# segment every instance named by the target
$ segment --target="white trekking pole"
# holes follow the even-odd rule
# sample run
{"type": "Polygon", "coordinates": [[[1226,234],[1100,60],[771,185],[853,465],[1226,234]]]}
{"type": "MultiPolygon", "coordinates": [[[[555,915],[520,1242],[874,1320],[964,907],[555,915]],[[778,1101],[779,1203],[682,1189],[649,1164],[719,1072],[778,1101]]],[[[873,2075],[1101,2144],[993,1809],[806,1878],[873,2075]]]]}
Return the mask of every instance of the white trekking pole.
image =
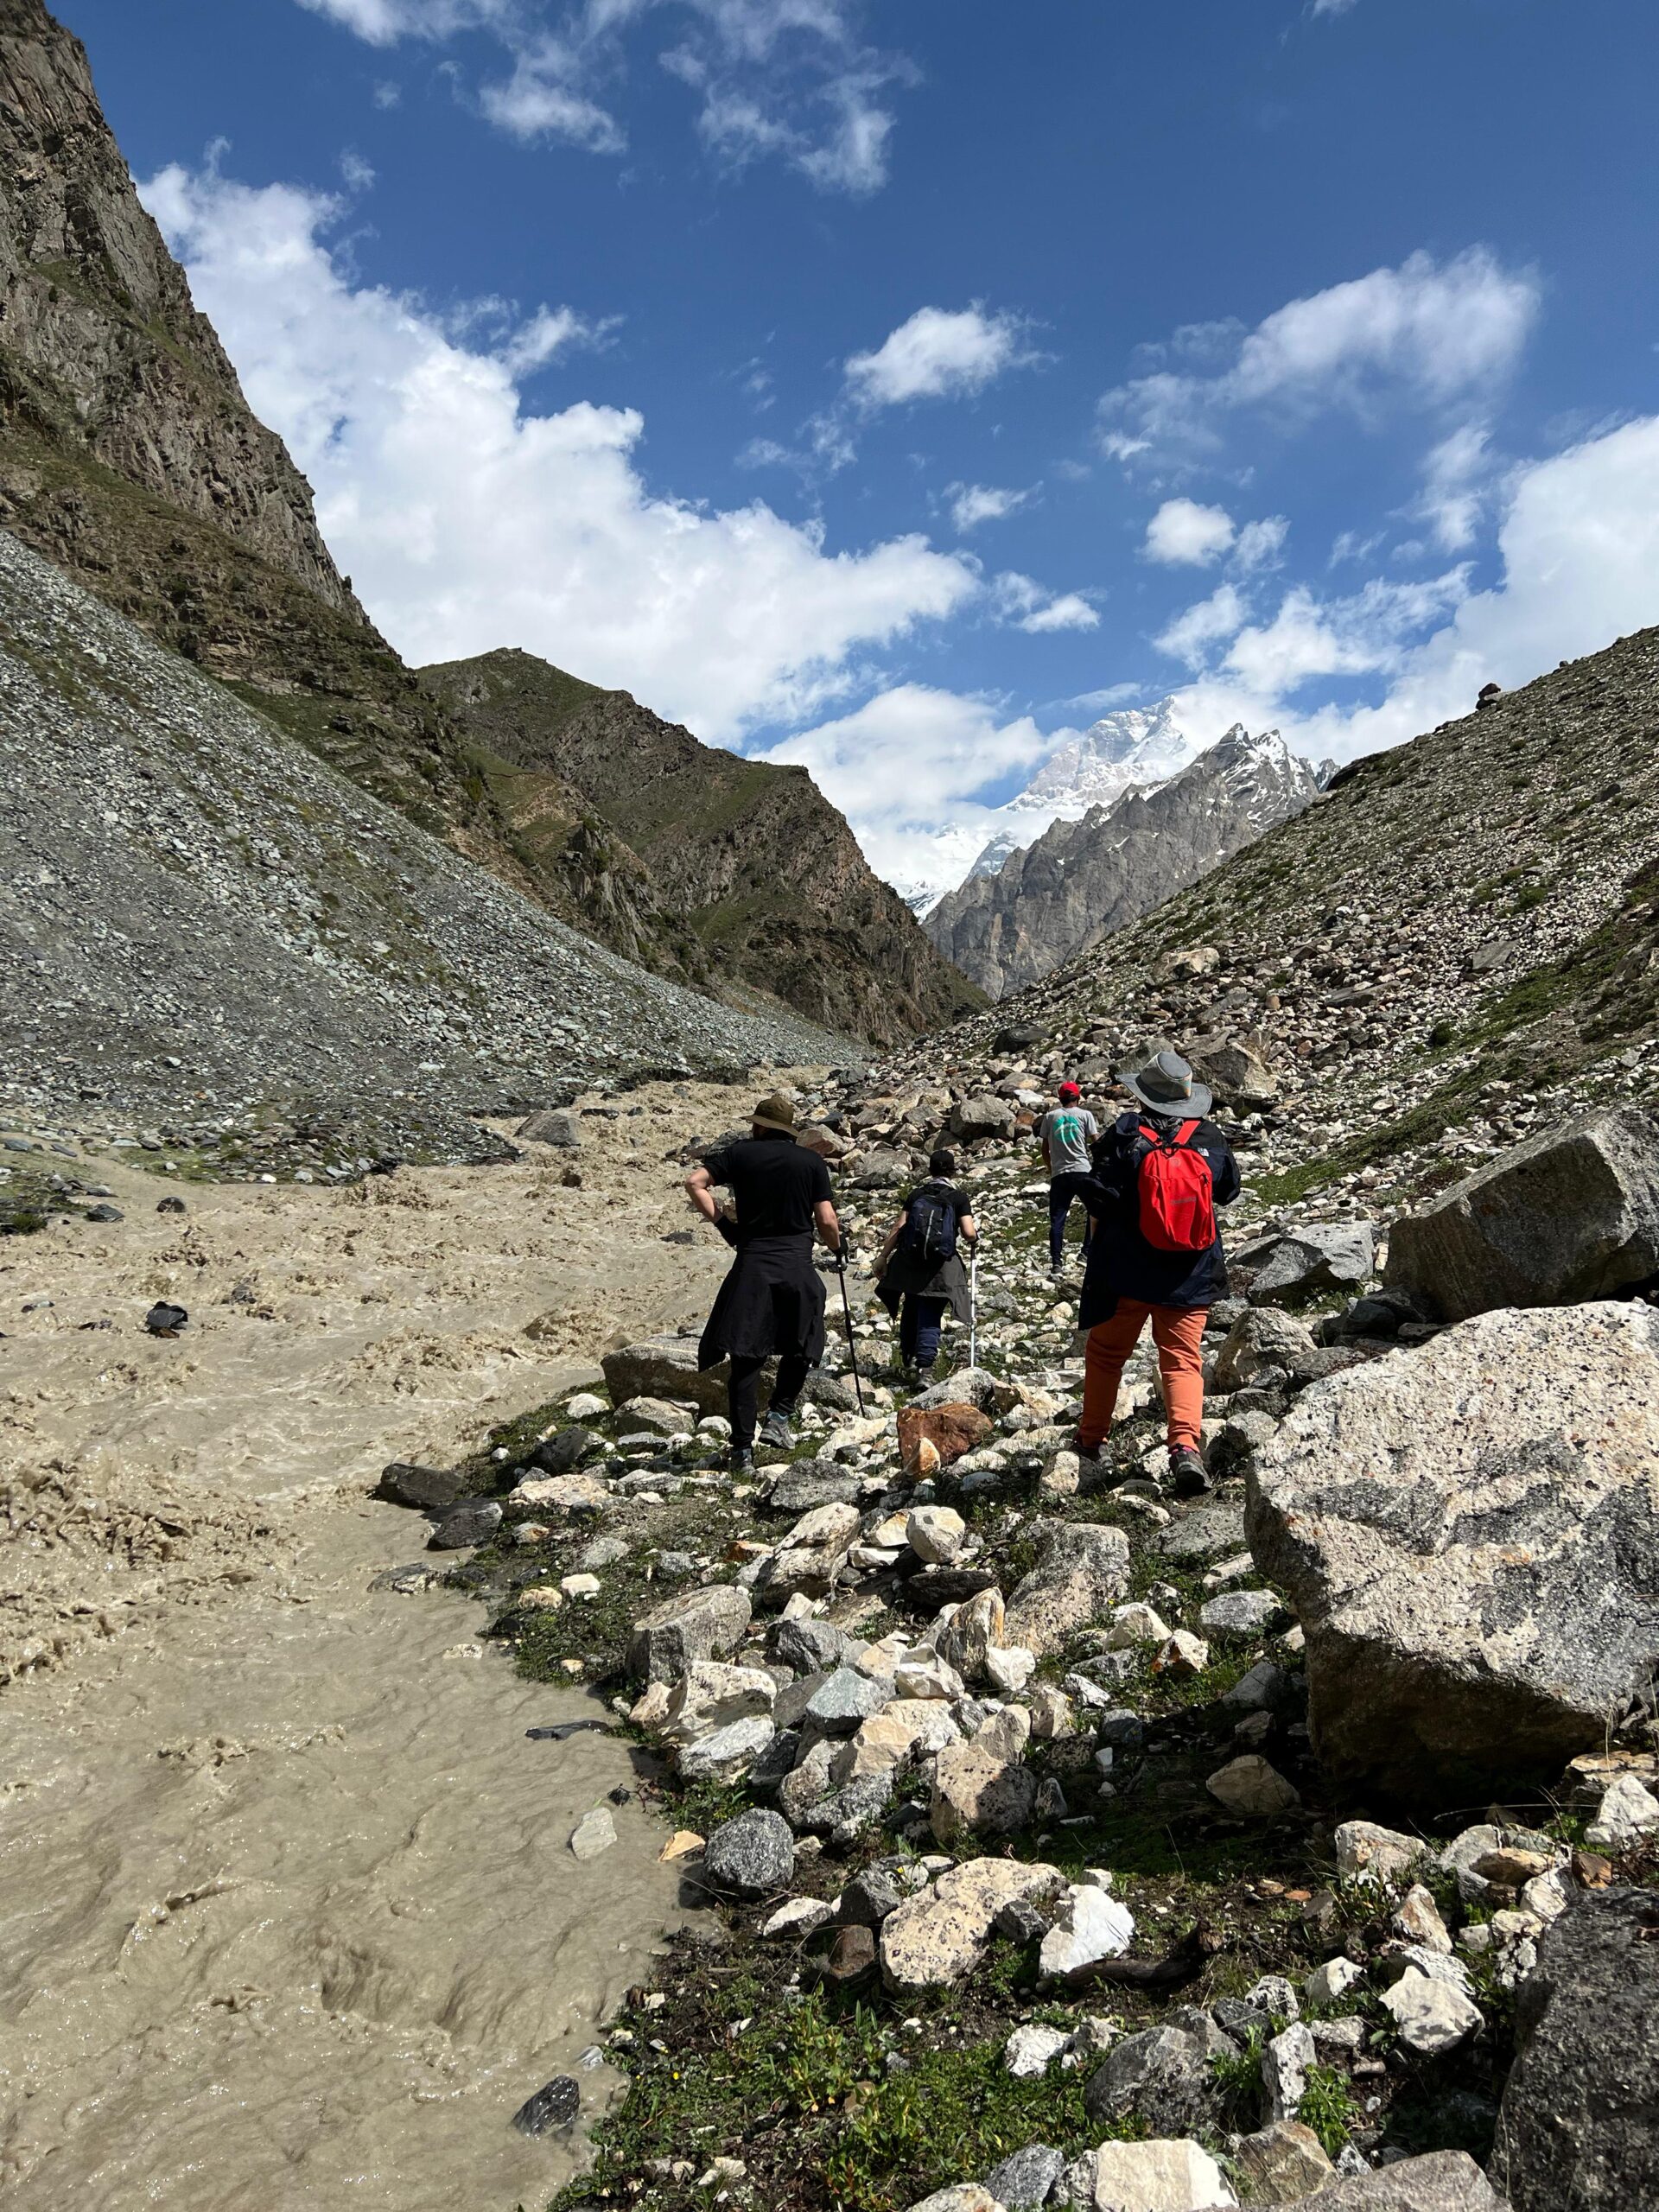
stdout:
{"type": "Polygon", "coordinates": [[[976,1367],[976,1340],[977,1321],[976,1289],[977,1250],[976,1246],[970,1258],[970,1328],[969,1367],[976,1367]]]}

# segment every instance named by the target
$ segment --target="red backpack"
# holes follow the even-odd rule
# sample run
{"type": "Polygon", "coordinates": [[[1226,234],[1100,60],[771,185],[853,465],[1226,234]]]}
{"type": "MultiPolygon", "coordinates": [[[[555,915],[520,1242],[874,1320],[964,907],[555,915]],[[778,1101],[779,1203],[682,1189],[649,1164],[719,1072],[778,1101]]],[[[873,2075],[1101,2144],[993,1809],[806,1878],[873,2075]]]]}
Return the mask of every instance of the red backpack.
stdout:
{"type": "Polygon", "coordinates": [[[1215,1240],[1217,1230],[1213,1197],[1213,1173],[1206,1156],[1191,1144],[1201,1123],[1195,1120],[1184,1122],[1171,1138],[1143,1122],[1140,1132],[1152,1147],[1142,1156],[1138,1170],[1139,1227],[1145,1240],[1157,1249],[1173,1252],[1197,1252],[1207,1249],[1215,1240]]]}

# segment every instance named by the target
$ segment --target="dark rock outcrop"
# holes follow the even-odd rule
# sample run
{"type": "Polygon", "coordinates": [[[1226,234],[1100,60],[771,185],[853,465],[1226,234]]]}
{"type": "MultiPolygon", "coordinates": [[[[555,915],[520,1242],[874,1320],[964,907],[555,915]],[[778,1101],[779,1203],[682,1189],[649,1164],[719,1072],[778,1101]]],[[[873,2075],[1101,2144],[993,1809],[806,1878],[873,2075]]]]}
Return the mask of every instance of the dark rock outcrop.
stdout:
{"type": "Polygon", "coordinates": [[[1395,1223],[1384,1280],[1446,1319],[1459,1319],[1497,1307],[1558,1305],[1608,1297],[1659,1275],[1659,1116],[1629,1108],[1600,1111],[1510,1149],[1422,1210],[1395,1223]]]}
{"type": "Polygon", "coordinates": [[[1492,2172],[1520,2212],[1618,2212],[1659,2202],[1659,1897],[1649,1889],[1584,1892],[1542,1939],[1536,1971],[1521,1986],[1517,2024],[1518,2054],[1502,2101],[1492,2172]]]}
{"type": "Polygon", "coordinates": [[[519,650],[426,668],[422,680],[480,747],[521,774],[556,776],[645,868],[657,906],[682,926],[706,961],[708,981],[777,997],[834,1031],[889,1043],[952,1020],[982,1001],[978,992],[932,948],[900,898],[873,874],[845,821],[800,767],[753,760],[702,744],[684,728],[667,722],[625,692],[598,690],[519,650]]]}

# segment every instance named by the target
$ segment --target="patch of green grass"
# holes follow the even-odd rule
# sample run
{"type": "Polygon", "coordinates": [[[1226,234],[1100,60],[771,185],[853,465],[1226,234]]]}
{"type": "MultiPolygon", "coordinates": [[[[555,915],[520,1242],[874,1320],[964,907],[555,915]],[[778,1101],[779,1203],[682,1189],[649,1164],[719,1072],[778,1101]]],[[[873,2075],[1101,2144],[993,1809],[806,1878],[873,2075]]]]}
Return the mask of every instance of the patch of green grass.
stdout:
{"type": "Polygon", "coordinates": [[[1296,2117],[1317,2136],[1327,2156],[1334,2159],[1349,2141],[1351,2130],[1362,2113],[1346,2076],[1333,2068],[1316,2064],[1307,2070],[1305,2091],[1296,2117]]]}

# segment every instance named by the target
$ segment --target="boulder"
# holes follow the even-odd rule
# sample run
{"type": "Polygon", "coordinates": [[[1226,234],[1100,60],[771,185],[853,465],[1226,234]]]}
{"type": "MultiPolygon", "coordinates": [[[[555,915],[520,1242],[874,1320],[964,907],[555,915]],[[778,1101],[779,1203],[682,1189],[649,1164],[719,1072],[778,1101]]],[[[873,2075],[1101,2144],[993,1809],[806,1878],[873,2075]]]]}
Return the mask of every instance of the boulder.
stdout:
{"type": "Polygon", "coordinates": [[[878,1713],[892,1701],[893,1694],[891,1686],[849,1665],[842,1665],[814,1690],[804,1708],[805,1717],[820,1736],[852,1735],[868,1718],[878,1713]]]}
{"type": "Polygon", "coordinates": [[[1096,1523],[1051,1523],[1041,1535],[1038,1562],[1008,1599],[1003,1638],[1035,1652],[1039,1659],[1058,1654],[1076,1632],[1103,1619],[1127,1592],[1130,1565],[1128,1539],[1122,1530],[1096,1523]]]}
{"type": "Polygon", "coordinates": [[[1194,2139],[1154,2139],[1136,2142],[1107,2142],[1073,2162],[1061,2179],[1056,2202],[1089,2212],[1210,2212],[1236,2206],[1238,2202],[1211,2156],[1194,2139]]]}
{"type": "Polygon", "coordinates": [[[969,1402],[946,1402],[928,1408],[912,1403],[901,1409],[897,1417],[897,1431],[902,1463],[912,1476],[921,1471],[923,1443],[931,1444],[940,1466],[948,1466],[982,1444],[995,1432],[989,1417],[969,1402]]]}
{"type": "Polygon", "coordinates": [[[957,1850],[978,1840],[1001,1840],[1014,1834],[1029,1823],[1036,1804],[1037,1778],[1018,1758],[1011,1760],[997,1747],[976,1739],[947,1746],[937,1756],[930,1818],[933,1836],[944,1850],[957,1850]]]}
{"type": "Polygon", "coordinates": [[[499,1528],[504,1516],[501,1503],[492,1499],[469,1499],[448,1509],[429,1540],[428,1549],[448,1550],[468,1548],[487,1541],[499,1528]]]}
{"type": "Polygon", "coordinates": [[[711,1660],[694,1660],[671,1691],[667,1712],[659,1732],[671,1742],[688,1745],[737,1719],[758,1714],[771,1714],[778,1689],[772,1676],[764,1669],[723,1663],[711,1660]]]}
{"type": "Polygon", "coordinates": [[[1267,2199],[1277,2202],[1298,2202],[1313,2196],[1335,2178],[1335,2170],[1313,2131],[1296,2120],[1273,2121],[1257,2133],[1241,2138],[1232,2152],[1238,2170],[1249,2186],[1249,2201],[1253,2204],[1267,2199]]]}
{"type": "MultiPolygon", "coordinates": [[[[698,1338],[664,1334],[602,1355],[601,1364],[613,1403],[619,1406],[639,1395],[695,1403],[701,1414],[726,1414],[728,1363],[702,1370],[697,1368],[698,1338]]],[[[760,1403],[767,1402],[775,1365],[770,1362],[761,1376],[760,1403]]]]}
{"type": "Polygon", "coordinates": [[[985,2184],[994,2199],[1006,2207],[1007,2212],[1036,2212],[1048,2203],[1055,2185],[1065,2171],[1067,2161],[1064,2152],[1047,2145],[1032,2144],[1002,2160],[987,2177],[985,2184]]]}
{"type": "Polygon", "coordinates": [[[618,1408],[618,1419],[630,1429],[650,1429],[665,1436],[690,1435],[695,1425],[693,1417],[683,1408],[661,1399],[642,1396],[629,1401],[618,1408]]]}
{"type": "Polygon", "coordinates": [[[1128,2037],[1111,2051],[1087,2084],[1084,2102],[1090,2120],[1102,2125],[1133,2115],[1160,2133],[1180,2135],[1219,2126],[1226,2101],[1211,2061],[1217,2057],[1237,2056],[1237,2048],[1205,2011],[1184,2005],[1165,2024],[1128,2037]]]}
{"type": "Polygon", "coordinates": [[[777,1813],[764,1808],[747,1811],[715,1829],[705,1846],[699,1878],[705,1885],[728,1897],[747,1900],[767,1897],[786,1889],[793,1877],[796,1854],[794,1838],[786,1821],[777,1813]]]}
{"type": "Polygon", "coordinates": [[[979,1858],[944,1872],[932,1886],[900,1904],[884,1921],[880,1938],[883,1980],[891,1993],[900,1996],[960,1981],[982,1961],[998,1912],[1015,1898],[1053,1894],[1063,1884],[1057,1869],[1045,1864],[979,1858]]]}
{"type": "Polygon", "coordinates": [[[568,1472],[604,1450],[604,1440],[599,1433],[578,1423],[563,1428],[537,1444],[529,1456],[526,1464],[543,1474],[556,1475],[568,1472]]]}
{"type": "Polygon", "coordinates": [[[768,1606],[780,1607],[796,1595],[816,1599],[826,1597],[860,1535],[860,1516],[855,1506],[836,1503],[814,1508],[800,1519],[775,1553],[762,1564],[755,1586],[756,1592],[768,1606]]]}
{"type": "Polygon", "coordinates": [[[1235,1637],[1251,1640],[1261,1637],[1286,1618],[1282,1603],[1274,1592],[1261,1590],[1226,1591],[1206,1602],[1200,1609],[1199,1624],[1207,1637],[1235,1637]]]}
{"type": "MultiPolygon", "coordinates": [[[[1316,2212],[1512,2212],[1508,2200],[1497,2192],[1473,2159],[1461,2152],[1441,2152],[1392,2163],[1373,2172],[1335,2179],[1312,2199],[1316,2212]]],[[[1252,2197],[1252,2212],[1285,2212],[1286,2206],[1306,2199],[1282,2194],[1270,2204],[1258,2208],[1252,2197]]],[[[1567,2212],[1566,2200],[1559,2200],[1559,2212],[1567,2212]]]]}
{"type": "Polygon", "coordinates": [[[907,1516],[905,1534],[909,1547],[924,1562],[938,1566],[951,1563],[962,1549],[967,1536],[966,1524],[961,1515],[948,1506],[927,1505],[912,1509],[907,1516]]]}
{"type": "Polygon", "coordinates": [[[414,1464],[393,1461],[385,1467],[371,1495],[385,1502],[423,1511],[433,1511],[454,1505],[469,1493],[469,1479],[461,1471],[432,1469],[414,1464]]]}
{"type": "Polygon", "coordinates": [[[582,1141],[579,1116],[567,1109],[550,1109],[534,1111],[518,1125],[514,1132],[516,1138],[560,1148],[580,1148],[582,1141]]]}
{"type": "Polygon", "coordinates": [[[1208,1791],[1229,1811],[1246,1817],[1273,1817],[1298,1807],[1301,1802],[1298,1790],[1268,1760],[1257,1754],[1245,1754],[1231,1760],[1208,1777],[1208,1791]]]}
{"type": "Polygon", "coordinates": [[[1293,1369],[1311,1359],[1319,1349],[1308,1328],[1291,1316],[1272,1308],[1251,1307],[1233,1325],[1215,1358],[1214,1389],[1224,1395],[1243,1388],[1266,1370],[1293,1369]]]}
{"type": "Polygon", "coordinates": [[[1421,1349],[1389,1355],[1306,1392],[1248,1482],[1251,1550],[1264,1573],[1289,1592],[1306,1634],[1311,1725],[1319,1756],[1335,1770],[1401,1798],[1466,1803],[1479,1786],[1551,1783],[1574,1753],[1596,1746],[1649,1682],[1659,1631],[1659,1313],[1640,1305],[1605,1304],[1561,1311],[1495,1313],[1446,1330],[1421,1349]]]}
{"type": "Polygon", "coordinates": [[[1013,1132],[1018,1113],[1014,1103],[985,1092],[963,1100],[951,1113],[950,1125],[952,1134],[965,1141],[1006,1136],[1013,1132]]]}
{"type": "Polygon", "coordinates": [[[851,1470],[832,1460],[813,1459],[797,1462],[780,1469],[762,1503],[770,1512],[799,1514],[828,1503],[854,1503],[860,1495],[860,1477],[851,1470]]]}
{"type": "Polygon", "coordinates": [[[1659,1892],[1631,1888],[1585,1891],[1542,1936],[1536,1970],[1520,1987],[1516,2027],[1517,2055],[1503,2096],[1492,2171],[1519,2212],[1628,2212],[1659,2201],[1659,1892]]]}
{"type": "MultiPolygon", "coordinates": [[[[993,1587],[982,1591],[957,1607],[951,1618],[931,1633],[938,1660],[969,1684],[983,1675],[988,1650],[1004,1640],[1005,1605],[999,1590],[993,1587]]],[[[900,1665],[899,1674],[907,1673],[923,1656],[919,1652],[900,1665]]],[[[918,1684],[908,1694],[929,1694],[918,1684]]]]}
{"type": "Polygon", "coordinates": [[[1331,1224],[1299,1224],[1294,1231],[1273,1233],[1236,1250],[1232,1256],[1239,1266],[1254,1269],[1248,1294],[1253,1306],[1274,1306],[1330,1290],[1356,1289],[1370,1279],[1375,1268],[1375,1233],[1369,1224],[1351,1222],[1331,1224]]]}
{"type": "Polygon", "coordinates": [[[1243,1042],[1217,1038],[1192,1039],[1186,1055],[1197,1076],[1212,1089],[1218,1101],[1239,1114],[1268,1111],[1278,1103],[1279,1085],[1260,1054],[1243,1042]]]}
{"type": "Polygon", "coordinates": [[[864,1647],[855,1638],[828,1623],[810,1618],[782,1618],[772,1624],[766,1638],[768,1656],[798,1676],[830,1672],[845,1659],[850,1661],[864,1647]]]}
{"type": "Polygon", "coordinates": [[[685,1781],[711,1780],[730,1783],[741,1779],[766,1752],[777,1732],[772,1720],[763,1715],[751,1715],[730,1721],[681,1749],[677,1763],[680,1775],[685,1781]]]}
{"type": "Polygon", "coordinates": [[[989,1415],[1007,1413],[1021,1400],[1019,1388],[985,1369],[971,1367],[957,1370],[947,1379],[931,1386],[910,1401],[912,1408],[926,1411],[948,1404],[970,1403],[989,1415]]]}
{"type": "Polygon", "coordinates": [[[747,1593],[734,1586],[718,1584],[680,1593],[645,1614],[634,1624],[627,1650],[628,1670],[635,1680],[670,1684],[681,1678],[696,1660],[721,1656],[740,1643],[750,1624],[753,1611],[747,1593]]]}
{"type": "Polygon", "coordinates": [[[575,1516],[601,1514],[613,1509],[619,1502],[618,1495],[595,1475],[575,1471],[563,1475],[526,1477],[510,1492],[505,1503],[509,1507],[543,1517],[555,1512],[575,1516]]]}
{"type": "Polygon", "coordinates": [[[1400,1218],[1392,1228],[1385,1280],[1445,1319],[1461,1319],[1501,1307],[1530,1307],[1606,1299],[1659,1273],[1659,1118],[1634,1108],[1605,1109],[1512,1148],[1439,1197],[1422,1212],[1400,1218]]]}
{"type": "Polygon", "coordinates": [[[1392,2017],[1402,2042],[1423,2056],[1437,2056],[1455,2048],[1484,2024],[1484,2017],[1467,1993],[1451,1981],[1412,1967],[1382,1994],[1381,2003],[1392,2017]]]}
{"type": "Polygon", "coordinates": [[[1136,1924],[1129,1908],[1094,1882],[1071,1885],[1054,1920],[1040,1940],[1039,1964],[1042,1976],[1062,1980],[1084,1974],[1100,1960],[1122,1955],[1133,1941],[1136,1924]]]}

